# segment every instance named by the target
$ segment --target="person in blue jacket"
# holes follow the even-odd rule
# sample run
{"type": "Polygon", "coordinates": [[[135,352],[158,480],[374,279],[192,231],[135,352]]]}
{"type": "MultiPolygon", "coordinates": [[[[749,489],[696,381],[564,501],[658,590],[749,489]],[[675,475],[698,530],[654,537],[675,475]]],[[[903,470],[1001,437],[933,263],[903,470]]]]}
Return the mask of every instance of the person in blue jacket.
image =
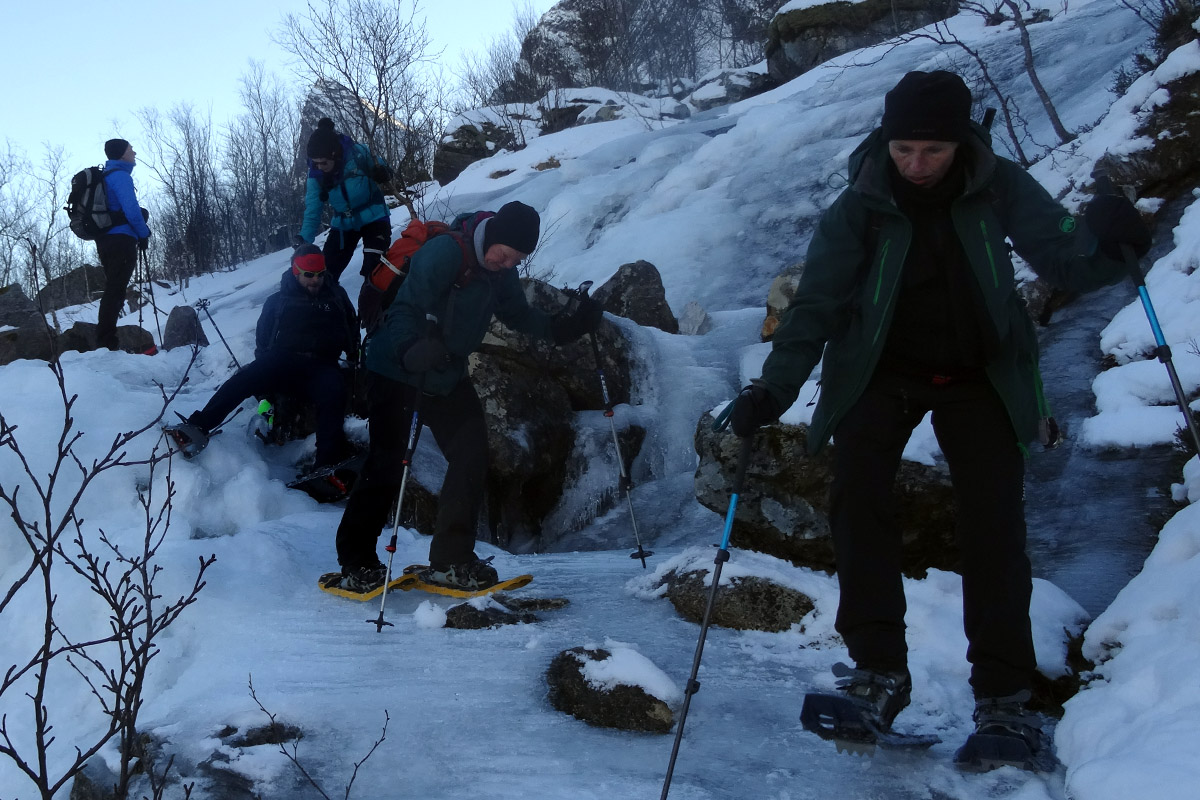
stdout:
{"type": "Polygon", "coordinates": [[[323,248],[327,269],[333,282],[338,281],[361,238],[364,252],[361,273],[366,276],[377,264],[391,242],[390,213],[379,184],[391,181],[391,170],[365,146],[336,131],[333,122],[327,117],[321,119],[308,141],[306,150],[309,162],[304,215],[299,238],[311,244],[320,229],[322,209],[327,202],[333,211],[330,231],[323,248]]]}
{"type": "Polygon", "coordinates": [[[220,387],[204,408],[191,414],[183,423],[166,427],[181,452],[189,459],[205,447],[211,432],[246,398],[276,392],[303,398],[315,404],[317,416],[315,469],[333,466],[345,458],[349,450],[344,433],[346,382],[337,362],[341,353],[356,354],[358,347],[358,322],[349,299],[341,285],[327,280],[324,257],[315,245],[301,245],[293,254],[290,269],[281,275],[280,290],[266,299],[256,327],[255,360],[238,371],[220,387]]]}
{"type": "Polygon", "coordinates": [[[136,267],[138,251],[146,251],[151,233],[146,221],[149,215],[139,205],[131,175],[136,162],[136,153],[127,140],[117,138],[106,141],[104,147],[107,160],[105,166],[105,186],[108,210],[124,220],[96,239],[98,257],[105,274],[105,285],[99,308],[96,336],[98,346],[114,350],[118,349],[116,322],[123,306],[126,289],[136,267]]]}

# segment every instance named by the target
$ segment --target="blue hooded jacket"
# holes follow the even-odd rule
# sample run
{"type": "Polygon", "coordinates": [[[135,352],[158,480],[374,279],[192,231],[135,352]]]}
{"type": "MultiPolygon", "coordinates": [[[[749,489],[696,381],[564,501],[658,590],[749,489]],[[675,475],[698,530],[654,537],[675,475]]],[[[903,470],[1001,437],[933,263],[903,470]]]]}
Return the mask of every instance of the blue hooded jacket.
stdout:
{"type": "Polygon", "coordinates": [[[330,204],[334,212],[330,225],[334,230],[358,230],[370,223],[387,217],[390,213],[378,184],[370,177],[371,170],[381,162],[373,156],[365,145],[356,143],[347,136],[341,135],[343,154],[334,173],[325,174],[310,163],[306,186],[305,209],[300,235],[305,242],[312,243],[320,228],[321,211],[325,202],[330,204]]]}
{"type": "Polygon", "coordinates": [[[150,230],[143,218],[132,180],[131,171],[135,165],[126,161],[109,159],[105,165],[105,185],[108,210],[122,212],[128,222],[111,228],[108,233],[128,236],[138,239],[144,239],[150,237],[150,230]]]}

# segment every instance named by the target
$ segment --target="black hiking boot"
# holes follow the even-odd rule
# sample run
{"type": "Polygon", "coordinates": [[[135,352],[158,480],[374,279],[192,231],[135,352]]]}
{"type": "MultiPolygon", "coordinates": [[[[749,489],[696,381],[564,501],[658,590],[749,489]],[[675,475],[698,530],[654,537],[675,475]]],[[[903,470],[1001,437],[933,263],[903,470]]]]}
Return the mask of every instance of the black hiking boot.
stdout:
{"type": "Polygon", "coordinates": [[[421,580],[427,583],[447,588],[471,591],[476,591],[493,586],[499,582],[498,573],[490,564],[492,557],[482,560],[478,559],[444,567],[433,565],[420,573],[421,580]]]}
{"type": "Polygon", "coordinates": [[[367,594],[383,586],[387,578],[387,567],[377,561],[375,564],[361,567],[343,569],[340,573],[331,573],[322,577],[322,583],[328,588],[339,588],[351,592],[362,594],[367,594]]]}
{"type": "Polygon", "coordinates": [[[833,674],[839,678],[837,685],[840,691],[860,707],[862,720],[866,727],[880,731],[889,731],[897,715],[909,705],[912,685],[908,671],[883,672],[867,669],[855,669],[839,662],[833,666],[833,674]]]}
{"type": "Polygon", "coordinates": [[[180,453],[186,458],[191,459],[201,452],[208,444],[210,437],[210,432],[202,426],[193,421],[195,414],[175,425],[166,425],[163,429],[176,451],[180,453]]]}
{"type": "Polygon", "coordinates": [[[1031,771],[1051,771],[1057,766],[1049,740],[1043,731],[1041,717],[1029,711],[1026,705],[1032,695],[1027,689],[1007,697],[977,699],[973,718],[977,728],[955,755],[955,764],[962,770],[984,772],[1003,766],[1012,766],[1031,771]]]}

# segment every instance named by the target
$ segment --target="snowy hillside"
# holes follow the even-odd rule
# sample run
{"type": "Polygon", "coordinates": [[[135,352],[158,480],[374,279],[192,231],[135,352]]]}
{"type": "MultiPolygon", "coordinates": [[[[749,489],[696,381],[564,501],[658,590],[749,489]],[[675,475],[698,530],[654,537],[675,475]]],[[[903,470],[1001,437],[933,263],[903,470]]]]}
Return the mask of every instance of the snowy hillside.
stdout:
{"type": "MultiPolygon", "coordinates": [[[[216,555],[197,599],[159,641],[138,726],[175,759],[166,797],[234,797],[319,797],[276,746],[239,744],[234,733],[268,722],[264,709],[303,731],[297,756],[328,796],[339,796],[387,723],[386,736],[356,773],[351,796],[394,798],[648,798],[660,793],[671,737],[594,729],[549,707],[543,673],[556,653],[582,644],[636,652],[627,681],[651,685],[677,705],[699,633],[650,589],[653,576],[686,561],[710,566],[723,521],[692,498],[695,421],[756,374],[763,300],[771,278],[802,255],[817,216],[841,190],[846,156],[877,121],[884,94],[907,69],[954,68],[947,51],[918,42],[845,56],[766,95],[655,130],[628,120],[570,129],[474,165],[427,202],[430,216],[522,200],[542,210],[544,239],[532,266],[556,285],[602,282],[622,264],[644,258],[659,267],[674,311],[695,300],[711,313],[715,328],[703,336],[673,336],[615,320],[631,339],[638,363],[634,404],[616,411],[652,430],[634,467],[639,525],[655,553],[646,571],[628,557],[632,542],[623,506],[613,510],[567,543],[581,551],[517,556],[479,544],[504,576],[528,572],[536,578],[522,596],[567,598],[569,604],[533,623],[477,632],[442,628],[449,599],[394,592],[388,600],[389,629],[365,624],[379,609],[318,593],[316,576],[336,567],[332,538],[341,512],[284,487],[312,440],[267,451],[248,434],[245,411],[194,461],[171,464],[175,493],[170,529],[157,554],[161,603],[188,593],[201,559],[216,555]],[[561,167],[534,170],[553,155],[561,167]]],[[[832,629],[837,579],[737,550],[723,575],[760,574],[813,596],[817,610],[785,634],[710,631],[670,796],[695,800],[734,798],[990,798],[1114,800],[1140,796],[1185,800],[1200,782],[1200,695],[1193,669],[1200,656],[1200,465],[1193,459],[1175,494],[1182,504],[1141,574],[1090,627],[1084,652],[1103,663],[1057,727],[1058,772],[959,774],[950,759],[971,728],[959,583],[949,572],[906,583],[914,697],[896,727],[938,735],[944,740],[926,753],[855,758],[802,731],[797,717],[803,691],[832,686],[829,666],[847,655],[832,629]]],[[[1128,149],[1134,120],[1157,101],[1168,77],[1200,69],[1200,51],[1185,48],[1156,76],[1144,76],[1110,115],[1112,74],[1146,41],[1150,29],[1108,0],[1092,0],[1032,29],[1042,77],[1068,126],[1085,132],[1074,151],[1040,162],[1033,173],[1054,191],[1067,191],[1103,152],[1128,149]]],[[[68,353],[62,360],[83,465],[104,454],[116,434],[144,426],[186,372],[191,354],[178,350],[149,357],[110,352],[68,353]]],[[[1169,440],[1180,417],[1160,363],[1137,361],[1109,371],[1096,386],[1101,413],[1081,444],[1145,446],[1169,440]]],[[[19,361],[0,368],[0,412],[41,487],[53,463],[63,415],[53,375],[43,362],[19,361]]],[[[185,292],[157,298],[163,307],[204,299],[239,361],[250,361],[257,313],[287,264],[286,252],[193,280],[185,292]]],[[[1193,254],[1200,238],[1199,202],[1174,231],[1175,250],[1158,261],[1148,280],[1187,390],[1200,386],[1200,358],[1188,351],[1200,310],[1193,254]]],[[[146,533],[138,490],[166,494],[164,470],[133,466],[106,472],[92,484],[77,510],[84,538],[136,549],[146,533]]],[[[0,524],[0,669],[29,660],[41,639],[45,598],[35,581],[9,592],[30,567],[29,548],[7,515],[0,524]]],[[[50,766],[63,764],[105,724],[87,684],[65,663],[52,669],[45,705],[55,727],[50,766]]],[[[1014,33],[965,15],[952,21],[957,34],[996,61],[1000,82],[1017,96],[1041,142],[1053,138],[1021,71],[1014,33]]],[[[1064,630],[1077,632],[1087,621],[1083,609],[1059,588],[1038,580],[1033,598],[1039,665],[1050,675],[1065,670],[1064,630]]],[[[64,635],[80,642],[104,632],[108,619],[80,578],[59,563],[53,587],[64,635]]],[[[231,358],[204,318],[210,340],[168,413],[198,409],[231,372],[231,358]]],[[[28,754],[34,722],[28,674],[0,694],[0,744],[28,754]]],[[[1096,350],[1143,354],[1151,337],[1139,303],[1115,318],[1096,350]]],[[[0,485],[30,519],[39,518],[38,489],[10,448],[0,448],[0,485]]],[[[6,758],[0,760],[0,799],[33,798],[33,784],[6,758]]],[[[404,530],[396,563],[424,561],[428,540],[404,530]]],[[[79,481],[70,467],[52,484],[60,516],[79,481]]],[[[598,411],[578,417],[602,453],[606,430],[598,411]]],[[[144,459],[161,441],[154,429],[129,445],[130,459],[144,459]]],[[[416,458],[417,470],[438,470],[440,456],[425,441],[416,458]]],[[[343,275],[348,294],[357,296],[357,263],[343,275]]]]}

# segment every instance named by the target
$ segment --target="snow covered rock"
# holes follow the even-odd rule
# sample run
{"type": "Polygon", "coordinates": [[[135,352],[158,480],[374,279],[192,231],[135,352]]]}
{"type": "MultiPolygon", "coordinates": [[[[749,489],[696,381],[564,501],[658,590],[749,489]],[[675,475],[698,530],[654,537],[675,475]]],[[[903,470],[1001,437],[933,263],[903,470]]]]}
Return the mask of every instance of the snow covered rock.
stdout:
{"type": "Polygon", "coordinates": [[[546,674],[551,704],[557,709],[595,726],[656,733],[668,733],[673,725],[673,715],[668,702],[655,695],[666,693],[677,696],[677,690],[665,675],[634,650],[623,647],[608,649],[589,647],[576,647],[559,653],[552,661],[546,674]],[[638,675],[650,675],[668,690],[652,693],[656,687],[636,684],[645,682],[638,675]]]}

